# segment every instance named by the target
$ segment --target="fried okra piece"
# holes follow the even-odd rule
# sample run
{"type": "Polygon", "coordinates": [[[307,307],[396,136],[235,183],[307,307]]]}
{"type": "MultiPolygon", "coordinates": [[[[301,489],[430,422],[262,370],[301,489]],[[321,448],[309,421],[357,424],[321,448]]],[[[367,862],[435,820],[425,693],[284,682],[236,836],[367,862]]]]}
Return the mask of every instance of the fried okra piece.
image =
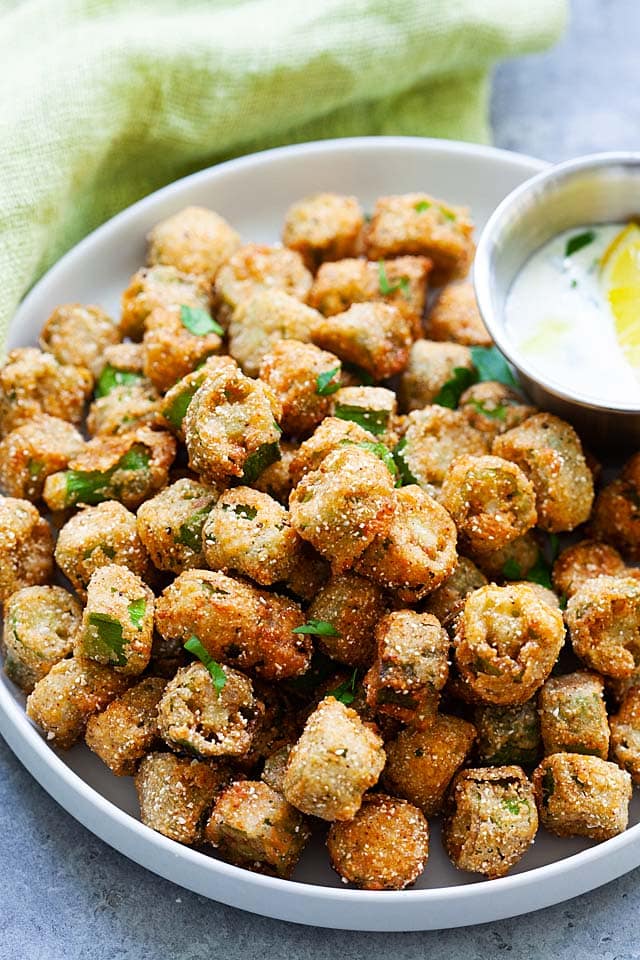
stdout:
{"type": "Polygon", "coordinates": [[[358,445],[375,444],[376,440],[375,436],[354,422],[327,416],[319,425],[311,436],[301,444],[299,448],[293,454],[290,465],[290,477],[294,488],[305,475],[318,469],[325,458],[331,453],[351,444],[358,445]]]}
{"type": "Polygon", "coordinates": [[[539,527],[549,532],[570,531],[589,518],[593,501],[593,477],[586,463],[581,444],[577,434],[569,424],[549,413],[539,413],[528,418],[520,425],[495,438],[492,450],[493,454],[514,462],[522,469],[534,487],[539,527]]]}
{"type": "Polygon", "coordinates": [[[86,368],[59,363],[53,355],[31,347],[16,349],[10,352],[4,365],[0,367],[0,436],[4,436],[39,414],[46,414],[76,424],[80,423],[85,405],[93,386],[93,377],[86,368]]]}
{"type": "Polygon", "coordinates": [[[461,718],[438,713],[427,727],[408,727],[399,733],[395,739],[385,745],[387,762],[382,779],[383,785],[393,794],[404,798],[419,808],[428,817],[441,810],[449,783],[470,752],[476,733],[474,726],[461,718]]]}
{"type": "Polygon", "coordinates": [[[5,601],[2,643],[4,654],[4,669],[9,678],[29,694],[36,683],[49,672],[53,665],[71,654],[75,635],[80,624],[81,606],[69,592],[58,586],[29,586],[16,591],[5,601]]]}
{"type": "Polygon", "coordinates": [[[132,676],[140,674],[149,663],[152,645],[154,606],[154,595],[142,580],[123,565],[110,564],[97,569],[88,583],[87,600],[80,629],[76,636],[74,650],[76,656],[90,659],[102,664],[111,666],[118,672],[132,676]]]}
{"type": "Polygon", "coordinates": [[[315,471],[306,474],[292,492],[290,499],[291,522],[296,532],[330,562],[335,573],[340,573],[351,567],[377,535],[383,535],[390,529],[394,508],[394,481],[386,465],[372,451],[353,445],[348,445],[329,454],[315,471]]]}
{"type": "Polygon", "coordinates": [[[474,558],[484,575],[491,580],[518,580],[525,579],[540,557],[540,547],[534,531],[527,531],[526,533],[507,543],[500,549],[475,554],[474,558]]]}
{"type": "Polygon", "coordinates": [[[96,396],[103,396],[116,387],[137,382],[142,377],[143,361],[144,357],[141,343],[125,342],[119,342],[105,348],[101,355],[101,365],[97,376],[95,388],[96,396]]]}
{"type": "Polygon", "coordinates": [[[233,314],[229,326],[229,353],[238,363],[245,374],[256,377],[265,356],[281,341],[294,340],[304,343],[310,343],[313,329],[321,318],[319,313],[295,297],[279,289],[260,289],[238,305],[233,314]]]}
{"type": "Polygon", "coordinates": [[[312,344],[293,339],[278,341],[263,358],[260,367],[260,379],[267,384],[281,404],[282,410],[280,425],[286,434],[297,436],[308,434],[328,415],[332,405],[332,396],[340,385],[341,364],[336,356],[320,349],[312,344]]]}
{"type": "Polygon", "coordinates": [[[313,280],[312,275],[304,265],[303,259],[298,252],[287,248],[250,243],[239,248],[219,270],[214,287],[214,300],[217,318],[223,323],[228,322],[237,308],[254,294],[262,290],[281,291],[302,302],[306,302],[313,280]]]}
{"type": "Polygon", "coordinates": [[[512,765],[465,770],[457,774],[451,788],[443,824],[443,842],[449,858],[458,869],[482,874],[491,879],[503,876],[520,861],[534,840],[538,825],[538,815],[532,786],[520,767],[512,765]]]}
{"type": "Polygon", "coordinates": [[[596,499],[589,528],[590,535],[596,539],[604,541],[614,546],[629,560],[634,562],[640,560],[640,454],[635,454],[624,466],[619,476],[600,491],[596,499]]]}
{"type": "Polygon", "coordinates": [[[172,266],[185,273],[203,277],[210,282],[214,280],[220,268],[240,246],[240,237],[224,218],[212,210],[195,205],[183,209],[154,226],[148,235],[148,252],[147,261],[150,266],[160,264],[172,266]]]}
{"type": "Polygon", "coordinates": [[[474,430],[459,411],[435,405],[420,410],[411,412],[407,418],[404,435],[396,449],[398,465],[405,483],[418,484],[423,487],[442,484],[452,461],[462,455],[480,456],[488,452],[488,442],[481,432],[474,430]]]}
{"type": "Polygon", "coordinates": [[[384,440],[393,426],[397,405],[396,397],[393,391],[385,388],[366,386],[353,386],[340,388],[332,398],[332,417],[356,423],[369,433],[384,440]]]}
{"type": "Polygon", "coordinates": [[[617,762],[619,766],[630,774],[634,784],[640,783],[640,687],[634,686],[627,693],[617,713],[611,716],[609,721],[610,725],[611,758],[617,762]]]}
{"type": "Polygon", "coordinates": [[[283,796],[264,782],[245,780],[233,782],[219,793],[205,831],[205,840],[213,845],[224,860],[254,871],[289,879],[311,834],[302,814],[285,800],[283,796]]]}
{"type": "Polygon", "coordinates": [[[640,581],[630,577],[617,577],[601,576],[583,583],[568,601],[565,616],[574,652],[592,669],[606,676],[621,679],[631,675],[640,659],[640,581]]]}
{"type": "Polygon", "coordinates": [[[9,496],[27,499],[34,502],[40,499],[46,477],[58,471],[65,469],[70,459],[79,454],[84,445],[84,439],[75,427],[66,421],[40,413],[10,432],[0,442],[0,489],[9,496]]]}
{"type": "Polygon", "coordinates": [[[353,819],[332,824],[328,835],[327,844],[332,867],[345,881],[365,890],[400,890],[411,886],[425,869],[429,852],[429,830],[427,821],[419,809],[406,801],[380,793],[368,795],[353,819]]]}
{"type": "Polygon", "coordinates": [[[463,607],[466,597],[475,590],[487,584],[487,579],[470,559],[463,557],[458,557],[456,566],[453,571],[426,599],[424,606],[425,611],[434,615],[444,627],[448,627],[455,619],[463,607]]]}
{"type": "Polygon", "coordinates": [[[539,708],[541,731],[545,755],[556,753],[571,753],[600,756],[605,761],[608,757],[610,736],[604,697],[604,681],[596,674],[585,671],[577,671],[573,673],[549,678],[542,687],[539,694],[539,708]]]}
{"type": "Polygon", "coordinates": [[[409,610],[391,612],[376,625],[377,657],[364,679],[367,702],[375,712],[388,715],[406,723],[412,723],[419,711],[423,712],[431,708],[435,715],[439,698],[439,693],[446,683],[448,672],[449,638],[439,622],[433,615],[409,610]]]}
{"type": "Polygon", "coordinates": [[[318,346],[335,354],[344,362],[353,364],[365,371],[376,381],[383,380],[400,372],[406,366],[413,337],[411,325],[404,315],[392,305],[378,302],[356,303],[343,312],[327,317],[320,316],[312,332],[312,339],[318,346]]]}
{"type": "Polygon", "coordinates": [[[292,527],[288,511],[268,495],[248,487],[240,486],[224,492],[208,514],[203,529],[203,542],[206,564],[211,570],[234,571],[266,586],[288,579],[301,554],[302,542],[292,527]]]}
{"type": "Polygon", "coordinates": [[[183,423],[186,412],[195,393],[210,375],[226,371],[229,375],[240,372],[236,363],[230,356],[211,356],[195,370],[182,378],[161,397],[157,406],[157,415],[159,424],[168,428],[180,439],[184,441],[183,423]]]}
{"type": "Polygon", "coordinates": [[[284,794],[286,799],[304,813],[326,820],[350,820],[360,808],[364,793],[377,782],[386,760],[382,740],[372,728],[361,721],[357,713],[330,695],[322,701],[308,719],[302,734],[289,755],[284,781],[284,794]]]}
{"type": "Polygon", "coordinates": [[[430,340],[444,342],[451,342],[468,346],[477,345],[486,347],[491,346],[492,340],[479,312],[473,285],[467,282],[448,285],[442,290],[427,319],[427,331],[430,340]]]}
{"type": "Polygon", "coordinates": [[[204,276],[184,273],[173,265],[159,265],[141,268],[132,277],[127,288],[122,294],[120,328],[121,335],[129,337],[137,341],[142,339],[147,318],[157,308],[177,308],[184,306],[197,310],[209,311],[209,284],[204,276]]]}
{"type": "Polygon", "coordinates": [[[53,565],[53,536],[48,523],[31,503],[24,499],[0,496],[0,602],[4,601],[12,594],[23,587],[44,584],[50,579],[53,565]]]}
{"type": "Polygon", "coordinates": [[[355,564],[356,571],[395,593],[402,602],[415,603],[439,586],[453,571],[457,562],[455,525],[446,510],[423,490],[414,484],[393,491],[394,510],[390,527],[383,533],[378,534],[355,564]]]}
{"type": "Polygon", "coordinates": [[[110,703],[104,711],[89,718],[85,734],[85,743],[106,765],[115,776],[133,776],[140,760],[154,748],[159,740],[158,707],[166,682],[162,677],[146,677],[110,703]]]}
{"type": "Polygon", "coordinates": [[[477,731],[477,753],[482,763],[489,765],[515,764],[528,766],[536,763],[540,754],[541,746],[540,722],[535,697],[516,706],[508,707],[485,705],[475,707],[473,721],[477,731]]]}
{"type": "Polygon", "coordinates": [[[547,830],[560,837],[580,836],[599,841],[608,839],[624,831],[628,822],[628,809],[632,791],[631,776],[615,764],[594,756],[586,756],[574,753],[554,753],[544,758],[533,774],[533,786],[541,822],[547,830]]]}
{"type": "Polygon", "coordinates": [[[263,770],[260,779],[274,790],[281,794],[283,793],[284,785],[284,778],[289,755],[293,745],[292,743],[287,743],[265,758],[263,770]]]}
{"type": "Polygon", "coordinates": [[[542,684],[551,672],[564,641],[564,625],[560,611],[541,599],[532,585],[520,583],[501,587],[491,584],[474,592],[467,597],[463,611],[456,622],[455,635],[455,658],[461,681],[472,699],[479,702],[508,706],[525,703],[542,684]]]}
{"type": "Polygon", "coordinates": [[[472,385],[461,394],[459,408],[472,427],[492,438],[516,427],[537,412],[535,407],[526,405],[520,395],[513,389],[497,381],[484,381],[472,385]]]}
{"type": "Polygon", "coordinates": [[[60,510],[80,504],[95,505],[107,500],[116,500],[133,510],[167,483],[168,472],[176,453],[176,443],[171,435],[143,426],[115,436],[99,436],[86,443],[80,453],[70,460],[66,469],[46,478],[42,497],[50,510],[60,510]]]}
{"type": "Polygon", "coordinates": [[[364,214],[356,197],[329,193],[319,193],[304,198],[291,205],[287,211],[283,228],[282,240],[284,245],[300,254],[309,270],[315,271],[319,264],[357,255],[360,251],[361,232],[364,225],[364,214]]]}
{"type": "Polygon", "coordinates": [[[463,455],[453,461],[445,477],[442,489],[441,502],[453,519],[457,528],[461,548],[476,554],[495,551],[521,536],[534,526],[537,518],[534,488],[523,472],[516,464],[496,456],[473,456],[463,455]]]}
{"type": "Polygon", "coordinates": [[[219,333],[221,329],[208,313],[200,309],[196,312],[186,307],[182,306],[177,308],[157,307],[146,319],[143,340],[144,361],[143,370],[145,375],[160,393],[166,392],[179,380],[193,371],[210,356],[219,352],[222,343],[219,333]]]}
{"type": "Polygon", "coordinates": [[[193,396],[184,415],[183,426],[191,468],[205,480],[212,483],[225,482],[232,478],[241,478],[250,485],[265,468],[279,458],[279,439],[281,431],[277,421],[281,414],[280,405],[269,388],[261,382],[246,377],[239,369],[225,365],[210,371],[193,396]]]}
{"type": "Polygon", "coordinates": [[[36,683],[33,691],[27,699],[26,710],[28,716],[43,732],[51,744],[62,749],[68,749],[83,736],[89,717],[106,708],[110,702],[125,691],[129,682],[128,678],[103,665],[91,660],[74,656],[60,661],[52,666],[48,673],[36,683]]]}
{"type": "Polygon", "coordinates": [[[253,484],[254,488],[267,494],[284,506],[288,505],[290,493],[293,487],[293,482],[290,471],[291,464],[298,450],[298,446],[294,442],[282,441],[280,445],[281,458],[263,470],[253,484]]]}
{"type": "Polygon", "coordinates": [[[162,490],[138,508],[136,524],[138,534],[156,569],[179,573],[188,568],[204,566],[203,528],[216,502],[218,494],[216,490],[188,478],[182,478],[162,490]]]}
{"type": "Polygon", "coordinates": [[[140,426],[154,426],[157,420],[157,411],[159,396],[154,386],[143,377],[137,382],[130,385],[117,386],[106,395],[99,398],[91,404],[86,423],[88,433],[92,436],[121,434],[140,426]]]}
{"type": "Polygon", "coordinates": [[[600,576],[625,576],[625,564],[617,550],[605,543],[587,539],[571,545],[561,552],[553,566],[553,583],[556,590],[567,597],[572,596],[585,582],[600,576]]]}
{"type": "Polygon", "coordinates": [[[470,352],[467,347],[454,343],[442,343],[418,338],[411,346],[407,364],[401,376],[399,390],[400,403],[403,411],[420,410],[436,401],[446,384],[456,377],[456,370],[461,369],[471,372],[473,368],[470,352]]]}
{"type": "Polygon", "coordinates": [[[51,353],[60,364],[83,367],[89,370],[94,376],[98,376],[103,365],[103,352],[107,347],[116,343],[121,339],[117,324],[100,307],[71,303],[58,306],[47,319],[40,333],[40,347],[46,352],[51,353]]]}
{"type": "Polygon", "coordinates": [[[195,845],[204,839],[204,829],[217,793],[230,779],[228,768],[224,765],[177,756],[173,753],[151,752],[142,759],[134,781],[140,807],[140,816],[142,823],[169,838],[186,845],[195,845]]]}
{"type": "Polygon", "coordinates": [[[266,679],[284,679],[302,674],[308,669],[312,645],[308,636],[291,632],[305,622],[301,609],[295,602],[275,594],[261,591],[244,581],[229,577],[221,573],[202,570],[188,570],[179,575],[156,602],[155,626],[164,638],[180,638],[183,643],[195,634],[213,659],[243,670],[251,669],[266,679]]]}
{"type": "Polygon", "coordinates": [[[475,250],[473,239],[473,226],[467,207],[453,206],[424,193],[409,194],[381,197],[377,200],[372,216],[365,233],[366,254],[371,260],[402,255],[423,255],[432,259],[434,265],[433,282],[437,285],[467,275],[475,250]]]}
{"type": "Polygon", "coordinates": [[[318,632],[316,639],[319,648],[331,658],[348,666],[356,667],[368,665],[374,654],[374,632],[376,625],[386,612],[386,601],[382,590],[373,583],[352,573],[345,573],[331,578],[316,594],[307,612],[309,622],[317,621],[321,624],[328,625],[318,632]]]}

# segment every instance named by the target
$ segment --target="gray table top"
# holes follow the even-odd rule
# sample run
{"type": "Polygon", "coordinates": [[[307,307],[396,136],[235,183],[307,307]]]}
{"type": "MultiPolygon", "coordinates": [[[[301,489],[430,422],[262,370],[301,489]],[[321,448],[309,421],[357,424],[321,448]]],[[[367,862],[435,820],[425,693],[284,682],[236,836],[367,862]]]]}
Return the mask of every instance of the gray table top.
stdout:
{"type": "MultiPolygon", "coordinates": [[[[372,956],[409,960],[427,955],[433,960],[480,960],[504,956],[516,960],[536,958],[622,960],[640,957],[640,870],[587,895],[529,916],[476,927],[434,933],[372,934],[319,930],[260,918],[212,902],[159,879],[107,847],[71,818],[42,790],[0,740],[0,960],[88,960],[204,960],[213,956],[228,960],[277,956],[316,960],[347,960],[372,956]]],[[[640,9],[637,0],[574,0],[573,22],[565,40],[551,52],[503,64],[496,74],[491,112],[496,145],[553,160],[601,149],[638,148],[637,132],[640,124],[640,89],[637,66],[640,43],[640,9]]]]}

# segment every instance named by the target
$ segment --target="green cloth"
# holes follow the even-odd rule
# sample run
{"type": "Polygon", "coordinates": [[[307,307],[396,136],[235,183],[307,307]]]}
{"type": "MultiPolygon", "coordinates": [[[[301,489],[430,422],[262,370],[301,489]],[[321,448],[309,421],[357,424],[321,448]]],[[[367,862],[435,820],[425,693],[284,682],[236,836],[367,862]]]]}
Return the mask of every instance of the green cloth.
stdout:
{"type": "Polygon", "coordinates": [[[22,295],[51,263],[103,220],[165,183],[229,157],[285,143],[330,137],[370,134],[407,134],[487,141],[489,72],[497,59],[543,48],[556,39],[565,24],[565,0],[0,0],[0,346],[6,325],[22,295]]]}

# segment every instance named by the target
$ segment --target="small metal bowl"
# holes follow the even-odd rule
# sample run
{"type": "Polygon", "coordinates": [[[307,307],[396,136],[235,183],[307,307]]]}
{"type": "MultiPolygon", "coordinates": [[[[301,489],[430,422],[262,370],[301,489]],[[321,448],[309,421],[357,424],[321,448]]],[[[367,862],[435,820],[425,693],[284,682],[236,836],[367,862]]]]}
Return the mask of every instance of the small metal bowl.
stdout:
{"type": "Polygon", "coordinates": [[[623,222],[638,218],[640,211],[640,152],[621,152],[590,155],[556,165],[530,179],[507,196],[493,213],[482,234],[475,259],[474,280],[477,299],[483,319],[496,344],[516,369],[523,385],[535,404],[569,421],[593,445],[602,448],[628,448],[640,445],[640,401],[633,407],[607,401],[603,382],[603,399],[599,402],[531,370],[526,357],[521,356],[505,330],[505,306],[508,293],[517,274],[533,252],[562,231],[592,223],[623,222]]]}

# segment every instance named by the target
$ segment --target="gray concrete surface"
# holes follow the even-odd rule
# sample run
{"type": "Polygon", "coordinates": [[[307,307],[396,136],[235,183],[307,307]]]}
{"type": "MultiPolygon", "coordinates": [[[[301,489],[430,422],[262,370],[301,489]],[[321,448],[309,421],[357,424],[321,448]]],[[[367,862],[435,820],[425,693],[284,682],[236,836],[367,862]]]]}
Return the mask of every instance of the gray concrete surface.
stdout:
{"type": "MultiPolygon", "coordinates": [[[[355,960],[372,957],[394,960],[484,960],[488,958],[576,960],[629,960],[640,957],[640,870],[593,893],[527,917],[472,928],[436,933],[366,934],[318,930],[262,919],[213,903],[155,877],[105,846],[65,813],[38,787],[0,740],[0,960],[237,960],[272,960],[355,960]]],[[[593,150],[640,147],[640,88],[638,73],[640,41],[640,3],[636,0],[574,0],[572,24],[567,38],[552,52],[501,65],[496,75],[492,112],[496,144],[554,160],[593,150]]]]}

